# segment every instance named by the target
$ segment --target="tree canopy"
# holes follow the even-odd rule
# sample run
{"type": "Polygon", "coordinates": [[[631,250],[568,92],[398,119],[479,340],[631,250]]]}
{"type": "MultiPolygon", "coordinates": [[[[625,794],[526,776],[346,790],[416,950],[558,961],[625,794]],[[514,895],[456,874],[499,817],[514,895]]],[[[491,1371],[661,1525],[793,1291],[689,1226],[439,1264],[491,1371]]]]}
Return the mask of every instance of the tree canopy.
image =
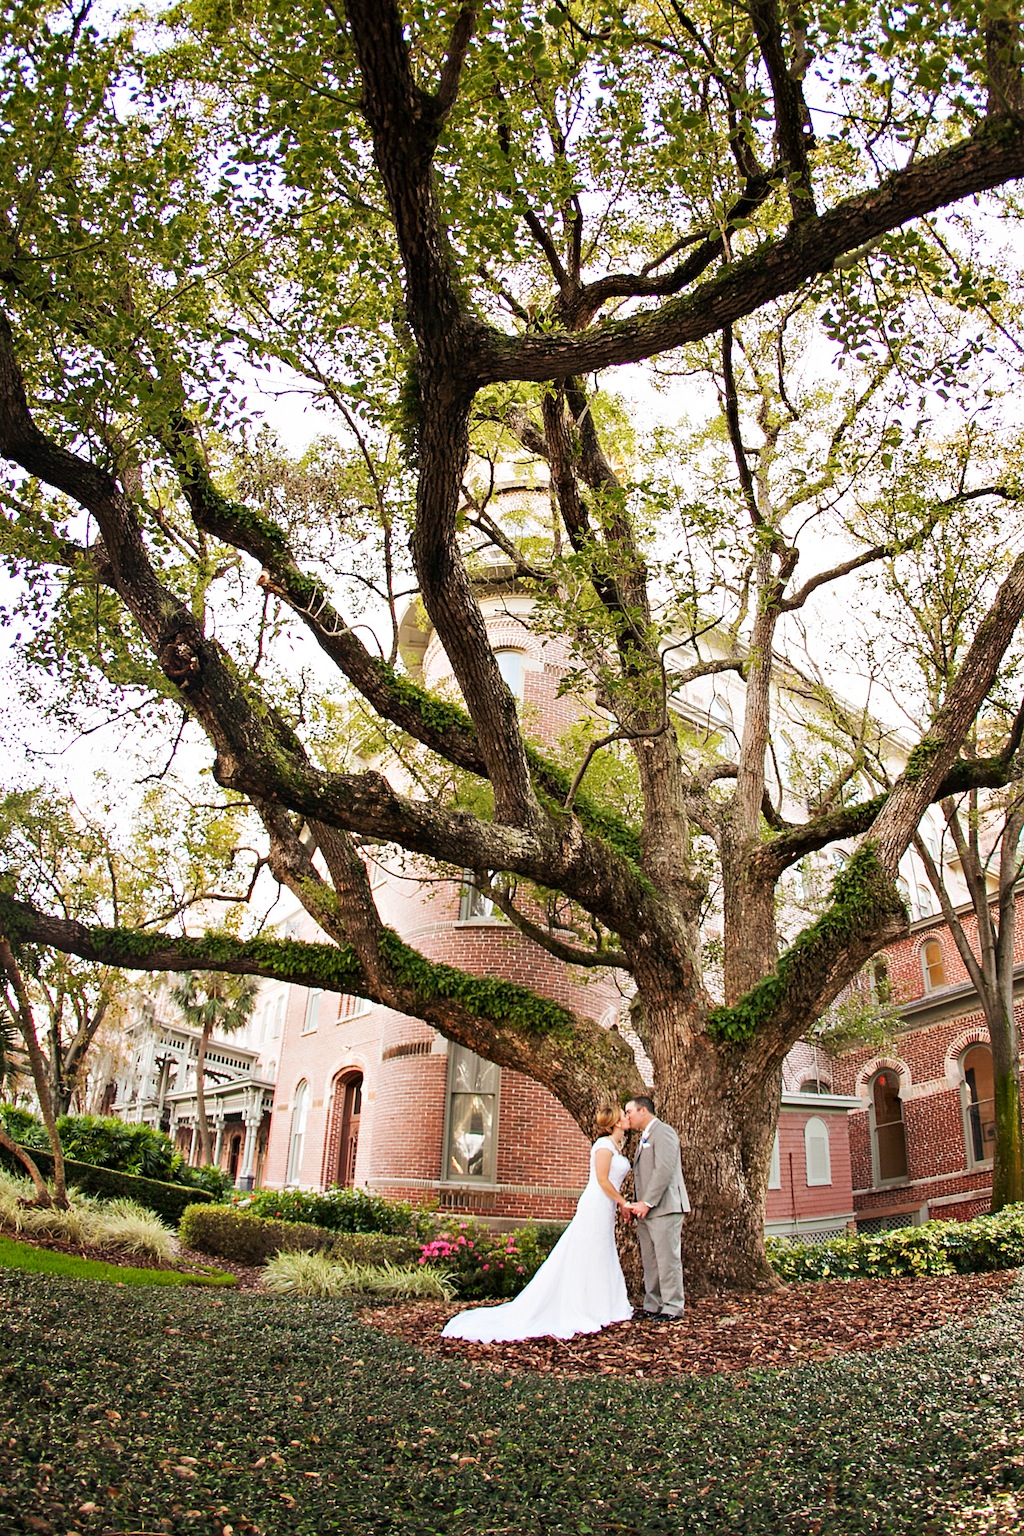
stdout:
{"type": "Polygon", "coordinates": [[[1024,555],[1012,558],[917,737],[898,747],[797,659],[847,585],[920,548],[956,509],[1015,513],[1020,488],[1004,413],[1019,363],[1017,292],[1000,244],[1019,216],[1012,184],[1024,171],[1024,94],[1018,9],[992,0],[945,7],[828,0],[809,8],[569,1],[536,6],[194,0],[121,25],[49,3],[11,6],[0,75],[6,131],[0,178],[0,448],[10,463],[3,544],[22,585],[26,663],[61,669],[60,697],[33,685],[43,706],[73,717],[75,697],[133,711],[154,734],[173,737],[183,717],[208,740],[216,782],[262,820],[271,871],[296,893],[334,945],[219,937],[179,939],[69,921],[17,897],[0,904],[6,933],[110,963],[274,974],[358,994],[426,1019],[452,1039],[537,1077],[586,1125],[601,1097],[640,1087],[632,1056],[617,1035],[515,987],[427,962],[381,924],[360,850],[367,839],[540,893],[533,906],[497,892],[505,913],[566,960],[627,970],[662,1112],[679,1127],[695,1206],[688,1261],[710,1284],[765,1279],[760,1223],[783,1055],[905,918],[897,867],[927,806],[959,788],[1007,782],[1021,741],[1018,717],[983,756],[968,741],[1024,609],[1024,555]],[[477,580],[488,551],[501,556],[543,633],[560,635],[589,733],[561,744],[533,742],[489,642],[477,580]],[[306,390],[334,435],[297,462],[279,454],[248,416],[255,379],[306,390]],[[859,844],[819,915],[780,951],[779,892],[792,868],[837,840],[859,844]],[[509,526],[480,476],[466,481],[470,449],[484,462],[531,454],[551,495],[551,523],[509,526]],[[681,731],[669,700],[724,674],[741,680],[744,703],[732,735],[681,731]],[[458,697],[428,692],[400,657],[399,622],[414,590],[450,666],[458,697]],[[590,922],[593,951],[536,921],[552,891],[590,922]],[[426,795],[380,770],[399,753],[441,792],[426,795]],[[702,930],[713,907],[721,927],[720,979],[706,969],[702,930]],[[379,754],[366,768],[338,740],[362,732],[379,754]],[[297,636],[316,659],[316,687],[292,662],[297,636]],[[628,792],[600,764],[629,761],[628,792]],[[803,695],[813,722],[783,723],[803,695]]]}

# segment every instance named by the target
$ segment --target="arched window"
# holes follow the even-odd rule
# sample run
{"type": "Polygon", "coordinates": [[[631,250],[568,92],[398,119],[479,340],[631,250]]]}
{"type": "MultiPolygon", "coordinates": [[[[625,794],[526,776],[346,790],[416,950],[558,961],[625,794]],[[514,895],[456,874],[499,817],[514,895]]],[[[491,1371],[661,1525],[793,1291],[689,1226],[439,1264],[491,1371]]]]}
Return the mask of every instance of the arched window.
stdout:
{"type": "Polygon", "coordinates": [[[921,944],[920,957],[925,990],[930,991],[946,986],[946,977],[943,951],[940,942],[933,937],[921,944]]]}
{"type": "Polygon", "coordinates": [[[302,1161],[304,1141],[309,1104],[309,1084],[303,1079],[296,1087],[293,1098],[289,1152],[285,1184],[294,1185],[298,1183],[302,1161]]]}
{"type": "Polygon", "coordinates": [[[509,690],[517,700],[523,700],[525,673],[523,653],[512,649],[502,649],[494,652],[499,671],[509,690]]]}
{"type": "Polygon", "coordinates": [[[806,1174],[806,1182],[808,1186],[832,1185],[829,1138],[827,1124],[821,1117],[815,1116],[807,1121],[804,1130],[806,1174]]]}
{"type": "Polygon", "coordinates": [[[871,1124],[875,1183],[884,1183],[906,1178],[908,1172],[905,1129],[898,1074],[888,1068],[875,1075],[871,1087],[871,1124]]]}
{"type": "Polygon", "coordinates": [[[992,1055],[990,1046],[980,1043],[972,1046],[964,1053],[961,1063],[961,1097],[968,1166],[990,1163],[993,1159],[995,1140],[994,1107],[994,1081],[992,1055]]]}

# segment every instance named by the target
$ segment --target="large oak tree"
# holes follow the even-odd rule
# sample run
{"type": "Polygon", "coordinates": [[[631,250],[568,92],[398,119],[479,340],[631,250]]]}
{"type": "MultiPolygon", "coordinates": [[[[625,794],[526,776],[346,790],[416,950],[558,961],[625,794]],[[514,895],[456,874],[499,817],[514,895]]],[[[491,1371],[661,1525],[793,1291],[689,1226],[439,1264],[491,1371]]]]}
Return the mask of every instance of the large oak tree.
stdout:
{"type": "Polygon", "coordinates": [[[628,970],[661,1111],[679,1130],[695,1210],[684,1237],[690,1280],[707,1285],[764,1283],[763,1204],[784,1056],[874,951],[905,923],[896,869],[931,801],[1013,773],[1019,725],[983,760],[962,749],[1024,610],[1024,556],[1011,566],[895,783],[854,800],[876,747],[847,717],[848,760],[797,815],[777,794],[776,657],[788,628],[831,586],[921,543],[951,503],[996,507],[1015,487],[970,466],[942,495],[886,499],[886,473],[913,474],[912,420],[935,389],[950,393],[1012,327],[1012,305],[971,244],[958,210],[1024,174],[1024,95],[1018,10],[1000,2],[891,9],[865,0],[676,4],[474,5],[192,0],[140,32],[93,30],[85,13],[32,2],[12,9],[4,55],[5,150],[0,205],[0,448],[11,464],[5,544],[42,617],[35,653],[76,681],[152,699],[155,726],[183,709],[209,740],[217,783],[248,800],[264,824],[273,872],[295,892],[334,944],[164,938],[67,922],[8,894],[0,918],[12,941],[50,944],[111,965],[264,973],[354,993],[426,1019],[449,1038],[542,1081],[588,1129],[597,1101],[641,1086],[621,1037],[517,988],[427,963],[380,923],[358,845],[368,839],[560,897],[591,918],[594,952],[533,921],[534,937],[570,961],[628,970]],[[488,538],[573,650],[581,699],[600,704],[607,746],[570,764],[530,743],[487,638],[466,547],[488,538]],[[296,691],[267,662],[283,614],[316,645],[338,691],[448,772],[452,793],[421,796],[324,750],[296,691]],[[632,468],[597,380],[636,363],[709,380],[720,422],[652,479],[632,468]],[[256,365],[305,380],[354,449],[281,473],[256,463],[239,401],[256,365]],[[545,463],[557,516],[549,537],[516,539],[486,503],[467,509],[462,486],[473,436],[481,448],[512,439],[545,463]],[[366,636],[358,595],[399,610],[406,550],[427,618],[447,655],[463,704],[428,694],[366,636]],[[730,750],[696,751],[667,708],[668,695],[728,669],[743,678],[746,705],[730,750]],[[839,839],[860,841],[820,916],[780,950],[777,892],[789,869],[839,839]],[[789,340],[803,326],[849,362],[842,386],[800,389],[789,340]],[[704,972],[701,930],[712,887],[721,893],[721,995],[704,972]],[[602,753],[630,753],[637,788],[626,804],[600,798],[602,753]],[[881,540],[863,536],[857,498],[891,511],[881,540]],[[801,531],[829,517],[844,546],[835,560],[801,531]],[[242,608],[217,606],[225,582],[242,608]]]}

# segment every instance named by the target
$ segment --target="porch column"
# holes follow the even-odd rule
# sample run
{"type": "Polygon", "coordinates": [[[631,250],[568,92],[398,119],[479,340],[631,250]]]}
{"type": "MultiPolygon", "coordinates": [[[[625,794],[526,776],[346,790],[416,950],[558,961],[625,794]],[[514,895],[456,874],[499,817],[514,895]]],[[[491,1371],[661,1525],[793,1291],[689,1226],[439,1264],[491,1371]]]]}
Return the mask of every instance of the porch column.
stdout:
{"type": "Polygon", "coordinates": [[[255,1159],[258,1133],[263,1113],[261,1092],[254,1102],[248,1095],[243,1110],[243,1118],[245,1125],[245,1137],[239,1173],[236,1182],[236,1187],[244,1191],[252,1190],[254,1183],[255,1159]]]}

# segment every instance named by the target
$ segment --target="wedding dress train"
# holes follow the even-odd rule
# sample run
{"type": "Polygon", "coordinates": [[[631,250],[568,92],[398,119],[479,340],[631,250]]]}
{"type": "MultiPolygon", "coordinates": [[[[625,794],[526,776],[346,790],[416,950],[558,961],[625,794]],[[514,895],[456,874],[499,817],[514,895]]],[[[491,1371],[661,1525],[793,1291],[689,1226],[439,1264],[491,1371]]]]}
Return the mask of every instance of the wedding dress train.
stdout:
{"type": "Polygon", "coordinates": [[[509,1341],[548,1336],[565,1339],[577,1334],[597,1332],[612,1323],[629,1319],[633,1314],[615,1244],[615,1204],[600,1186],[595,1173],[595,1153],[603,1147],[613,1152],[608,1179],[619,1189],[631,1165],[608,1136],[597,1139],[591,1152],[589,1181],[579,1200],[574,1217],[548,1257],[522,1292],[504,1305],[467,1310],[450,1319],[441,1336],[483,1342],[509,1341]]]}

